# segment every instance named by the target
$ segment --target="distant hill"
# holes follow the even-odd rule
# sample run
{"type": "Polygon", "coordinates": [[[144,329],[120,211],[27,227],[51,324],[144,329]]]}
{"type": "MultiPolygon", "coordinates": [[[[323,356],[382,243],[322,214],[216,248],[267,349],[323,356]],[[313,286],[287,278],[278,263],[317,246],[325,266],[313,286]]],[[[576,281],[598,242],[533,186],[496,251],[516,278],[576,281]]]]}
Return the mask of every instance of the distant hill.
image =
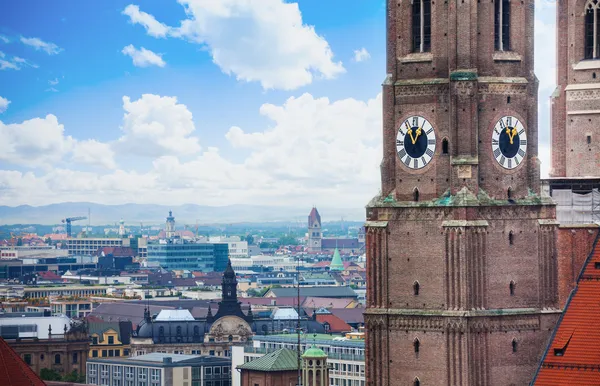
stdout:
{"type": "MultiPolygon", "coordinates": [[[[14,207],[0,206],[0,224],[43,224],[48,225],[60,223],[61,219],[72,216],[87,216],[90,210],[92,224],[114,224],[122,218],[128,223],[137,222],[142,222],[146,224],[162,224],[171,209],[178,223],[194,224],[197,220],[200,224],[217,224],[249,222],[292,221],[305,221],[311,208],[275,207],[251,205],[233,205],[217,207],[188,204],[167,206],[163,205],[141,204],[106,205],[81,202],[69,202],[36,207],[27,205],[14,207]]],[[[348,209],[318,207],[319,211],[324,221],[336,221],[343,217],[347,221],[365,221],[365,209],[361,207],[348,209]]],[[[77,225],[85,225],[88,221],[80,221],[77,225]]]]}

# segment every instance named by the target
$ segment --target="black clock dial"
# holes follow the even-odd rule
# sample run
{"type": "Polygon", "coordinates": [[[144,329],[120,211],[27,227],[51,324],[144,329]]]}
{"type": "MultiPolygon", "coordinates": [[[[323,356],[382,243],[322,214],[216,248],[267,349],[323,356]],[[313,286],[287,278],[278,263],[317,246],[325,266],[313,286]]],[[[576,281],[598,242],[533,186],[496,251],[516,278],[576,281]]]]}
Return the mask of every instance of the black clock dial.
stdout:
{"type": "Polygon", "coordinates": [[[424,167],[431,162],[435,153],[436,143],[436,136],[434,128],[425,118],[418,116],[412,116],[402,122],[398,130],[396,142],[398,156],[405,166],[411,169],[419,169],[424,167]]]}
{"type": "Polygon", "coordinates": [[[500,165],[507,169],[514,169],[522,162],[526,155],[527,149],[527,137],[525,128],[518,118],[511,116],[504,116],[495,125],[492,135],[492,146],[493,156],[500,165]]]}

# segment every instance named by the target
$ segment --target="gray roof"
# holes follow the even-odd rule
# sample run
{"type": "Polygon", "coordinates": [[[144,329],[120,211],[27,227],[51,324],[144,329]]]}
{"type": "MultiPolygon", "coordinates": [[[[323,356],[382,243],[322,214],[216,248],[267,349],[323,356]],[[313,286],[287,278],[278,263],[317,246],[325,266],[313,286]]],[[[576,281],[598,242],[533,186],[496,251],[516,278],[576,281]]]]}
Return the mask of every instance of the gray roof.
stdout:
{"type": "Polygon", "coordinates": [[[133,357],[107,358],[88,358],[86,363],[104,363],[130,365],[143,365],[151,367],[177,367],[192,366],[215,365],[219,365],[224,366],[231,365],[231,358],[210,356],[192,355],[161,353],[152,353],[133,357]],[[171,358],[171,362],[165,362],[165,358],[171,358]]]}
{"type": "MultiPolygon", "coordinates": [[[[320,287],[317,286],[313,287],[300,287],[300,297],[316,297],[339,298],[356,298],[357,294],[349,287],[341,286],[334,286],[320,287]]],[[[277,297],[295,297],[297,294],[297,288],[288,287],[290,288],[272,288],[269,292],[274,294],[277,297]]]]}

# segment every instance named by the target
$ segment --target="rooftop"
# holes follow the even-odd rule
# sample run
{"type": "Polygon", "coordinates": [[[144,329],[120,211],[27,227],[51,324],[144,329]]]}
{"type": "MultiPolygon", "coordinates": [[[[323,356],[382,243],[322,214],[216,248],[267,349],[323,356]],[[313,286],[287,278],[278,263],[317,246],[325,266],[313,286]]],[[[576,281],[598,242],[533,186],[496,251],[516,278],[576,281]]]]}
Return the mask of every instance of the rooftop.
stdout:
{"type": "Polygon", "coordinates": [[[296,351],[286,348],[282,348],[251,361],[237,367],[238,369],[267,372],[288,371],[294,371],[298,370],[298,363],[296,351]]]}
{"type": "Polygon", "coordinates": [[[598,237],[579,277],[577,286],[571,294],[561,318],[557,324],[551,342],[547,348],[540,366],[532,384],[537,386],[554,385],[600,385],[600,351],[597,346],[600,342],[600,329],[598,329],[598,316],[600,312],[600,246],[598,237]]]}
{"type": "Polygon", "coordinates": [[[160,367],[173,367],[206,365],[213,364],[222,365],[231,364],[231,358],[209,356],[160,353],[151,353],[132,357],[108,358],[88,358],[87,362],[131,365],[136,364],[143,364],[160,367]]]}
{"type": "Polygon", "coordinates": [[[158,315],[155,320],[158,321],[193,321],[195,320],[191,313],[186,309],[179,309],[177,310],[162,310],[158,315]]]}

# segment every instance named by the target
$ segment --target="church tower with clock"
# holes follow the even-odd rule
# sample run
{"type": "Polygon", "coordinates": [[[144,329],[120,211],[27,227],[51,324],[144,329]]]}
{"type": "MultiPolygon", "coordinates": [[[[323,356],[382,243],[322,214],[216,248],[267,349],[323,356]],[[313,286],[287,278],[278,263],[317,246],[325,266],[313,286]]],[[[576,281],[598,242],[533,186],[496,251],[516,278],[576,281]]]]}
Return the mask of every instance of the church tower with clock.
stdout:
{"type": "Polygon", "coordinates": [[[537,104],[538,81],[534,73],[534,0],[513,1],[435,0],[387,0],[387,76],[383,85],[383,159],[381,165],[381,193],[367,205],[366,235],[368,287],[365,317],[368,385],[447,385],[451,386],[520,385],[530,383],[560,311],[557,307],[556,210],[550,199],[541,196],[538,153],[537,104]]]}

